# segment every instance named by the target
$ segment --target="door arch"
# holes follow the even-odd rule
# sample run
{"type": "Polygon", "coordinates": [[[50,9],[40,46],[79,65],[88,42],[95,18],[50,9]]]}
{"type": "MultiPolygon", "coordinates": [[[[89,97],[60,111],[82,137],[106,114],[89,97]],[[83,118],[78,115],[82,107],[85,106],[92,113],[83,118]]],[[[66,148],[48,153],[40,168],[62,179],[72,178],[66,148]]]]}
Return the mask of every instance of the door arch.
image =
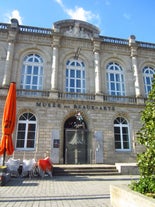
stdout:
{"type": "Polygon", "coordinates": [[[80,112],[74,115],[69,118],[68,118],[64,124],[64,163],[67,164],[85,164],[89,162],[88,150],[89,142],[88,135],[89,135],[86,122],[84,120],[80,112]]]}

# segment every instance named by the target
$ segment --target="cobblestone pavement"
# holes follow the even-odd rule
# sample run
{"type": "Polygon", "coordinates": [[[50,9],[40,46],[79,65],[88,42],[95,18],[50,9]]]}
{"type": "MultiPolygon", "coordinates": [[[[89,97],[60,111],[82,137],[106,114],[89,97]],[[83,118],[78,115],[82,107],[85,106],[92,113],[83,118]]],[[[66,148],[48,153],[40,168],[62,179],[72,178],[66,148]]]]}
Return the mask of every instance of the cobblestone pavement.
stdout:
{"type": "Polygon", "coordinates": [[[57,176],[52,178],[46,177],[42,179],[38,179],[36,178],[32,179],[26,178],[13,178],[4,186],[0,186],[0,206],[5,207],[102,207],[111,207],[110,202],[110,193],[109,188],[111,184],[126,184],[131,183],[131,180],[136,179],[134,176],[91,176],[87,177],[83,176],[62,176],[57,176]]]}

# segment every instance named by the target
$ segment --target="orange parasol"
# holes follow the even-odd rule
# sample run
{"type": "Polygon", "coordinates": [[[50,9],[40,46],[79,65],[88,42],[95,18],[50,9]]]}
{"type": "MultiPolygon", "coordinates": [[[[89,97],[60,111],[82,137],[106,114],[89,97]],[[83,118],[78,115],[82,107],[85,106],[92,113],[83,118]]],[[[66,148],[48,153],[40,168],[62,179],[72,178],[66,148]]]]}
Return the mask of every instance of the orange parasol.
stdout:
{"type": "MultiPolygon", "coordinates": [[[[4,155],[4,159],[7,152],[7,155],[12,155],[14,151],[14,148],[12,138],[12,134],[15,126],[16,116],[16,83],[12,82],[10,85],[8,93],[5,104],[4,109],[2,123],[2,136],[0,146],[0,155],[4,155]]],[[[4,163],[4,160],[3,161],[4,163]]]]}

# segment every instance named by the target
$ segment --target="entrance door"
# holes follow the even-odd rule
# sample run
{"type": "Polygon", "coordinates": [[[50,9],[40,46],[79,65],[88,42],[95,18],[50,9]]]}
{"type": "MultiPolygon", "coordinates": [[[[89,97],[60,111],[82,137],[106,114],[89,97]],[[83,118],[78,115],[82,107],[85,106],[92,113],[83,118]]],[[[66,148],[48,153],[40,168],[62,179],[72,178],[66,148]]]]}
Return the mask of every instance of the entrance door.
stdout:
{"type": "Polygon", "coordinates": [[[88,132],[86,124],[83,119],[83,118],[80,113],[79,113],[74,116],[71,117],[65,122],[64,127],[64,159],[65,159],[64,163],[69,164],[84,164],[89,163],[89,145],[88,132]]]}
{"type": "Polygon", "coordinates": [[[88,134],[87,130],[83,129],[66,129],[65,132],[65,163],[68,164],[83,164],[88,163],[88,144],[88,134]]]}

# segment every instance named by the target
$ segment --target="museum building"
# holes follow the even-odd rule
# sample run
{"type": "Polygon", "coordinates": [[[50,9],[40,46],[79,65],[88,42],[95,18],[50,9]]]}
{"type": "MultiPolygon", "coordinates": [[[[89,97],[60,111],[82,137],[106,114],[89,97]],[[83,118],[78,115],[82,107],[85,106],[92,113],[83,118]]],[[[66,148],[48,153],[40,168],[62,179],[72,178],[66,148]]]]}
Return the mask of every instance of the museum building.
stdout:
{"type": "MultiPolygon", "coordinates": [[[[136,139],[136,135],[141,126],[140,120],[141,112],[144,109],[148,94],[151,89],[153,74],[155,74],[155,43],[150,43],[137,41],[135,36],[131,35],[128,39],[115,38],[100,35],[100,30],[95,26],[87,22],[69,19],[55,22],[52,28],[44,28],[20,25],[16,19],[12,19],[10,23],[0,23],[0,124],[2,119],[4,106],[9,86],[11,82],[16,82],[17,96],[17,103],[16,126],[13,134],[14,152],[13,157],[23,159],[35,158],[36,160],[44,156],[44,152],[48,152],[54,163],[67,164],[84,164],[101,163],[136,162],[136,157],[141,148],[138,144],[136,139]]],[[[0,130],[0,136],[3,134],[0,130]]]]}

